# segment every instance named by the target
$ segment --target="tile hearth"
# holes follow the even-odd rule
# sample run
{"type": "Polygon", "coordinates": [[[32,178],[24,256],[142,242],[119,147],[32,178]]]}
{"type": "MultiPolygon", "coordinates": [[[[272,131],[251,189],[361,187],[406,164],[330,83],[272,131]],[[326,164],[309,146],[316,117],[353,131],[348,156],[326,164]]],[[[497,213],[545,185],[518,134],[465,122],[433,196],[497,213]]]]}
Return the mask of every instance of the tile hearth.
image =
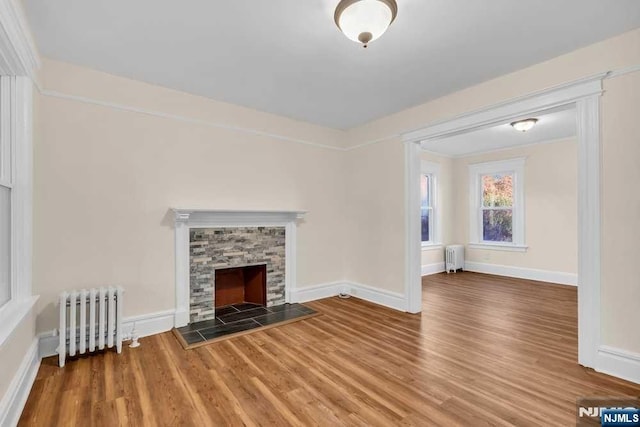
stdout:
{"type": "Polygon", "coordinates": [[[250,303],[242,303],[216,308],[216,317],[213,319],[196,322],[174,330],[182,344],[187,349],[245,332],[250,330],[275,326],[306,318],[319,313],[301,304],[284,304],[270,307],[266,307],[250,303]]]}

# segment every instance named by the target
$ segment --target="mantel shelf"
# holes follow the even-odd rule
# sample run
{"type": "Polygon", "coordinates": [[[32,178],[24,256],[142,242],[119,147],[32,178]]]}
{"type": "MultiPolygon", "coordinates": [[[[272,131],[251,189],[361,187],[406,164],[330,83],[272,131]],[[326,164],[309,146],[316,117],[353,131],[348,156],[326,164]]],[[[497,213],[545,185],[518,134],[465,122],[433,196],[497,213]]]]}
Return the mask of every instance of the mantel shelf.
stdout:
{"type": "Polygon", "coordinates": [[[267,223],[276,222],[287,222],[304,218],[306,211],[289,211],[267,210],[231,210],[209,209],[191,209],[173,208],[176,222],[188,222],[192,221],[199,222],[206,222],[210,221],[215,223],[226,222],[246,222],[244,221],[257,222],[266,221],[267,223]]]}

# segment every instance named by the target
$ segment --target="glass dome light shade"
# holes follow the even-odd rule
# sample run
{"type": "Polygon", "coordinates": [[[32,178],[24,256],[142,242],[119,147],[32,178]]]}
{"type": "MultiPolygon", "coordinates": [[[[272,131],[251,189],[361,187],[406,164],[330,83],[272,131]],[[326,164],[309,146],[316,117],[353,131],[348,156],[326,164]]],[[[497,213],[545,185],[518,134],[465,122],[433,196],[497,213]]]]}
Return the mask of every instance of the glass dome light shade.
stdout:
{"type": "Polygon", "coordinates": [[[522,132],[525,132],[529,130],[534,127],[538,120],[534,118],[530,118],[511,123],[511,126],[515,129],[522,132]]]}
{"type": "Polygon", "coordinates": [[[335,22],[342,32],[351,40],[365,44],[377,39],[386,31],[397,15],[397,5],[395,0],[342,0],[337,6],[335,14],[335,22]]]}

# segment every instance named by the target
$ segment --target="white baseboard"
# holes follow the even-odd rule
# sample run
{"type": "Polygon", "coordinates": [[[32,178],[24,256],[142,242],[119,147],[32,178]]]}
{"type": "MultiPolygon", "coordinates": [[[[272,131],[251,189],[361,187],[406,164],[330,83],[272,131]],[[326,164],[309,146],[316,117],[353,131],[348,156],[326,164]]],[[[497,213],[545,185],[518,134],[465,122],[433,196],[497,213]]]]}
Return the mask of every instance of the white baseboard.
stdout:
{"type": "MultiPolygon", "coordinates": [[[[140,338],[165,332],[171,330],[174,325],[174,318],[175,310],[166,310],[166,311],[151,313],[143,315],[128,317],[123,319],[123,338],[127,340],[131,339],[131,335],[135,324],[136,335],[140,338]]],[[[41,358],[58,355],[57,351],[59,340],[56,330],[39,334],[39,354],[41,358]]]]}
{"type": "Polygon", "coordinates": [[[123,335],[126,339],[130,339],[134,326],[138,337],[145,337],[165,332],[171,330],[174,326],[174,320],[175,310],[167,310],[165,311],[152,313],[143,315],[128,317],[123,319],[123,335]]]}
{"type": "Polygon", "coordinates": [[[300,303],[305,302],[336,296],[346,284],[345,282],[330,282],[327,283],[306,287],[296,289],[291,292],[291,302],[296,302],[300,303]]]}
{"type": "Polygon", "coordinates": [[[596,363],[596,371],[624,379],[635,383],[640,384],[640,354],[630,352],[605,345],[599,347],[596,363]]]}
{"type": "Polygon", "coordinates": [[[504,276],[552,283],[559,284],[577,286],[577,274],[527,268],[507,266],[494,264],[471,262],[467,261],[465,264],[465,270],[467,271],[504,276]]]}
{"type": "Polygon", "coordinates": [[[355,297],[380,305],[404,312],[406,311],[406,300],[404,294],[380,289],[354,282],[346,282],[346,286],[350,287],[350,294],[355,297]]]}
{"type": "Polygon", "coordinates": [[[370,286],[348,281],[342,282],[334,282],[303,288],[296,289],[292,294],[292,302],[306,302],[335,296],[344,289],[348,293],[353,296],[374,303],[401,311],[405,311],[406,302],[403,294],[379,289],[370,286]]]}
{"type": "Polygon", "coordinates": [[[421,275],[424,276],[440,273],[445,271],[445,262],[440,262],[438,263],[428,264],[422,265],[422,270],[421,275]]]}
{"type": "Polygon", "coordinates": [[[38,339],[35,337],[21,363],[0,403],[0,426],[12,427],[17,425],[21,414],[23,410],[39,369],[41,360],[38,353],[38,339]]]}

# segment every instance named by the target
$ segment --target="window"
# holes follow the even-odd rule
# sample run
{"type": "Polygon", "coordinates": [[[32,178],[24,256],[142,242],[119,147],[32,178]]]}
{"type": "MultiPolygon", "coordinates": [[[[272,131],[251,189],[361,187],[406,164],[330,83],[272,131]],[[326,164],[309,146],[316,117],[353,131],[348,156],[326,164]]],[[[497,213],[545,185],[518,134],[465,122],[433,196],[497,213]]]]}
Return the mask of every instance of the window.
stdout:
{"type": "Polygon", "coordinates": [[[434,228],[432,224],[434,219],[433,215],[432,192],[433,178],[431,174],[422,174],[421,177],[421,241],[424,243],[431,243],[430,231],[434,228]]]}
{"type": "Polygon", "coordinates": [[[439,171],[439,164],[423,161],[422,168],[420,187],[421,191],[420,205],[421,209],[421,239],[423,247],[438,247],[440,244],[439,222],[437,206],[437,187],[439,171]]]}
{"type": "Polygon", "coordinates": [[[32,147],[31,133],[32,107],[32,82],[28,77],[18,76],[0,76],[0,347],[31,310],[37,299],[31,292],[31,169],[32,147]]]}
{"type": "Polygon", "coordinates": [[[524,241],[524,196],[523,191],[524,169],[524,159],[515,159],[510,160],[470,165],[470,203],[471,207],[470,236],[471,247],[477,246],[507,250],[525,250],[524,241]]]}
{"type": "Polygon", "coordinates": [[[3,78],[0,87],[0,308],[11,300],[12,292],[11,267],[12,237],[11,211],[12,187],[13,182],[12,169],[13,160],[12,155],[11,132],[10,99],[10,88],[9,81],[3,78]]]}
{"type": "Polygon", "coordinates": [[[513,189],[514,173],[499,173],[495,174],[481,175],[482,189],[482,240],[493,242],[513,242],[513,189]]]}
{"type": "Polygon", "coordinates": [[[0,307],[6,304],[11,298],[11,276],[10,272],[11,268],[11,224],[10,220],[11,206],[11,189],[3,185],[0,185],[0,307]]]}

